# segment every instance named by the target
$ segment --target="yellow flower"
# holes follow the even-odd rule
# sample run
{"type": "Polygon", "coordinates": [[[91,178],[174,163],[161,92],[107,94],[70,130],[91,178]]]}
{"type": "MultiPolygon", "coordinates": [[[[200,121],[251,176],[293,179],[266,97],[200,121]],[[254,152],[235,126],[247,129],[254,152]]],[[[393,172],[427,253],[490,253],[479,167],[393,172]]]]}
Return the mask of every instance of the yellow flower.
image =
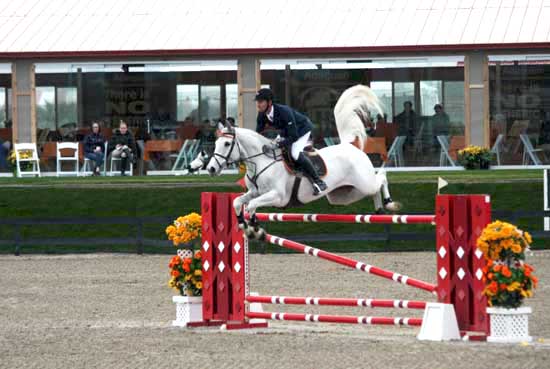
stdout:
{"type": "Polygon", "coordinates": [[[202,271],[197,269],[196,271],[195,269],[194,275],[196,276],[200,276],[202,275],[202,271]]]}
{"type": "Polygon", "coordinates": [[[203,285],[202,287],[202,282],[200,281],[198,281],[195,285],[197,289],[202,289],[203,285]]]}
{"type": "Polygon", "coordinates": [[[521,284],[518,282],[514,282],[510,284],[507,288],[508,291],[511,292],[515,291],[515,290],[519,289],[520,286],[521,288],[521,284]]]}

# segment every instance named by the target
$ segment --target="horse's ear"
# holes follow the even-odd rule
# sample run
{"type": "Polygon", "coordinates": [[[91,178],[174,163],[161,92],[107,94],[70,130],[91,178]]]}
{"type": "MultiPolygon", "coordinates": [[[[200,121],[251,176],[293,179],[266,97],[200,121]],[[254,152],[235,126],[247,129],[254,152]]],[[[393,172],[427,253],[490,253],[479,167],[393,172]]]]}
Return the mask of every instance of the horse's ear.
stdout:
{"type": "Polygon", "coordinates": [[[223,122],[218,122],[218,124],[217,129],[220,131],[224,131],[222,130],[226,127],[221,123],[223,122]]]}

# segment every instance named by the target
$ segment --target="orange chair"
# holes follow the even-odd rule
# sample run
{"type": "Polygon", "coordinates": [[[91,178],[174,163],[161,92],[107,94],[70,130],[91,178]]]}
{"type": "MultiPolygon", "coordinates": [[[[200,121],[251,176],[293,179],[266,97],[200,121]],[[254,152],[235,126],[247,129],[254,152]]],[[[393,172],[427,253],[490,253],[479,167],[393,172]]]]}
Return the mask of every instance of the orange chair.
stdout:
{"type": "Polygon", "coordinates": [[[178,152],[183,144],[183,140],[150,140],[145,143],[144,154],[142,159],[146,161],[150,160],[150,153],[155,152],[169,153],[178,152]]]}
{"type": "Polygon", "coordinates": [[[379,154],[384,162],[387,160],[386,137],[367,137],[365,141],[363,151],[368,154],[379,154]]]}

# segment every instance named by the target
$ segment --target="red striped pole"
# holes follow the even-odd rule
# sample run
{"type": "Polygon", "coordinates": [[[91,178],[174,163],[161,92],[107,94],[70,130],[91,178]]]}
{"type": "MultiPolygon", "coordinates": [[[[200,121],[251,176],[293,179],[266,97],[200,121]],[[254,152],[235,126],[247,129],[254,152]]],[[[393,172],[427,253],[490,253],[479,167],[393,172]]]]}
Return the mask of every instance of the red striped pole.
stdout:
{"type": "Polygon", "coordinates": [[[404,284],[431,292],[435,291],[437,286],[397,273],[359,262],[355,260],[328,252],[279,237],[268,234],[266,234],[266,240],[272,244],[280,246],[289,249],[301,252],[308,255],[314,256],[366,272],[372,274],[404,284]]]}
{"type": "Polygon", "coordinates": [[[245,314],[250,319],[265,319],[287,321],[301,321],[314,322],[337,323],[357,324],[378,325],[396,325],[419,326],[422,324],[422,318],[383,317],[334,315],[301,314],[293,313],[254,312],[249,312],[245,314]]]}
{"type": "MultiPolygon", "coordinates": [[[[430,224],[435,225],[435,215],[370,215],[348,214],[311,214],[289,213],[257,213],[256,216],[259,221],[290,222],[326,222],[349,223],[392,224],[430,224]]],[[[247,219],[249,216],[247,213],[247,219]]]]}
{"type": "Polygon", "coordinates": [[[269,296],[247,296],[246,300],[250,303],[279,304],[308,305],[344,306],[361,306],[375,308],[397,308],[420,309],[424,310],[427,302],[421,301],[397,300],[391,299],[365,299],[343,298],[328,298],[306,297],[269,296]]]}

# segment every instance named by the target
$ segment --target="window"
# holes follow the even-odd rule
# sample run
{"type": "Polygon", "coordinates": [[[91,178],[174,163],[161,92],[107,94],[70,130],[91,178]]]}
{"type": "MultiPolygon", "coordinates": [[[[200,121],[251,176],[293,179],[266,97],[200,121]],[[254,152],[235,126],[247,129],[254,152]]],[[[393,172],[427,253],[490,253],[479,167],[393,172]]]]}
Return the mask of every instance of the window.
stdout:
{"type": "Polygon", "coordinates": [[[237,121],[238,111],[238,84],[226,84],[225,88],[226,98],[226,117],[233,117],[237,121]]]}
{"type": "Polygon", "coordinates": [[[69,123],[76,124],[78,120],[77,105],[77,88],[73,87],[65,87],[63,88],[57,88],[57,122],[60,127],[64,125],[69,123]]]}
{"type": "Polygon", "coordinates": [[[183,121],[189,118],[194,122],[198,122],[199,94],[199,87],[196,83],[192,85],[177,85],[177,121],[183,121]]]}
{"type": "Polygon", "coordinates": [[[400,114],[404,109],[404,102],[410,101],[413,105],[413,110],[415,110],[415,92],[414,94],[415,86],[415,82],[395,82],[394,85],[394,99],[395,115],[400,114]]]}
{"type": "Polygon", "coordinates": [[[464,81],[444,81],[444,98],[443,105],[445,110],[449,116],[452,124],[458,124],[463,125],[464,119],[464,81]]]}
{"type": "MultiPolygon", "coordinates": [[[[393,121],[392,91],[392,81],[374,81],[370,83],[370,87],[379,99],[383,106],[384,112],[387,121],[393,121]]],[[[370,118],[375,122],[377,122],[376,116],[370,118]]]]}
{"type": "Polygon", "coordinates": [[[36,107],[37,125],[39,129],[44,129],[55,130],[56,128],[55,98],[55,87],[51,86],[46,86],[44,87],[36,87],[36,107]]]}
{"type": "Polygon", "coordinates": [[[422,115],[427,116],[434,114],[434,105],[442,103],[442,81],[420,81],[421,112],[422,115]]]}
{"type": "Polygon", "coordinates": [[[218,85],[214,86],[200,86],[200,105],[199,107],[201,123],[207,120],[211,122],[213,121],[216,122],[221,116],[220,99],[221,87],[218,85]]]}
{"type": "Polygon", "coordinates": [[[4,123],[7,119],[6,93],[6,89],[4,88],[0,88],[0,128],[4,126],[5,123],[4,123]]]}

